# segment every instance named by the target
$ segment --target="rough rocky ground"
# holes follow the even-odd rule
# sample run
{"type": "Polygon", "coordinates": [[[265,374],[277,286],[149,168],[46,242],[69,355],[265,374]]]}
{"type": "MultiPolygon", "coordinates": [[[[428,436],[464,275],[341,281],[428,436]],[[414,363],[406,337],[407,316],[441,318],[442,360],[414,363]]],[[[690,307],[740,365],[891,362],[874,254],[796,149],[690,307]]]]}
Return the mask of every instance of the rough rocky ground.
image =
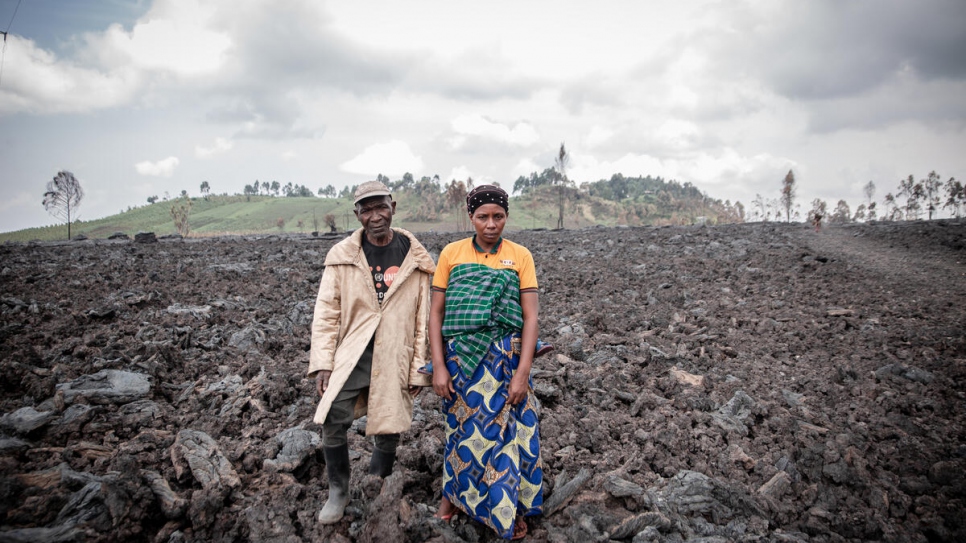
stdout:
{"type": "MultiPolygon", "coordinates": [[[[507,237],[532,248],[541,284],[541,333],[558,351],[537,361],[534,383],[541,402],[546,514],[530,523],[530,541],[963,541],[966,531],[966,222],[941,221],[855,225],[816,232],[805,226],[782,224],[509,232],[507,237]]],[[[438,399],[428,390],[419,396],[413,429],[404,436],[395,473],[384,481],[364,474],[372,446],[358,431],[349,435],[353,455],[352,498],[344,522],[324,528],[313,520],[327,493],[311,382],[305,378],[312,306],[325,252],[338,238],[290,237],[94,241],[0,246],[0,542],[11,541],[412,541],[495,541],[492,532],[459,516],[450,526],[430,518],[439,498],[442,438],[438,399]]],[[[459,236],[427,233],[420,236],[432,253],[459,236]]]]}

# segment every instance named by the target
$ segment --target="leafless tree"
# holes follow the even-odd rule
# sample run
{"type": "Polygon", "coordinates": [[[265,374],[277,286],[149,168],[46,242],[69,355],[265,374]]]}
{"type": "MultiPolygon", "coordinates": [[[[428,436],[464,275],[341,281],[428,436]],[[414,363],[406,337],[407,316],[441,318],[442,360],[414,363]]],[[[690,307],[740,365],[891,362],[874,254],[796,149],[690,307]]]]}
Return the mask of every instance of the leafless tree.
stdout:
{"type": "Polygon", "coordinates": [[[871,179],[863,188],[868,203],[866,216],[868,220],[876,220],[876,211],[874,197],[876,187],[873,181],[871,179]]]}
{"type": "Polygon", "coordinates": [[[189,223],[191,207],[192,206],[190,198],[186,194],[182,196],[180,205],[176,202],[171,208],[170,213],[178,233],[183,237],[187,237],[189,233],[190,229],[189,223]]]}
{"type": "Polygon", "coordinates": [[[47,185],[47,190],[44,195],[43,204],[46,210],[54,216],[67,222],[67,238],[71,239],[71,222],[75,218],[76,210],[84,195],[80,183],[70,171],[60,171],[47,185]]]}
{"type": "Polygon", "coordinates": [[[934,214],[937,210],[941,201],[941,194],[942,184],[940,176],[935,171],[931,171],[928,175],[926,179],[920,181],[922,187],[923,199],[926,205],[929,220],[932,220],[934,214]]]}
{"type": "Polygon", "coordinates": [[[827,203],[823,200],[815,198],[812,202],[812,208],[808,213],[808,219],[813,225],[817,232],[821,227],[822,223],[828,221],[827,203]]]}
{"type": "Polygon", "coordinates": [[[951,207],[954,217],[959,218],[961,209],[966,206],[966,192],[963,183],[952,177],[946,182],[947,199],[943,207],[951,207]]]}
{"type": "Polygon", "coordinates": [[[850,223],[851,212],[847,202],[844,199],[840,199],[837,203],[829,219],[829,223],[842,224],[850,223]]]}
{"type": "Polygon", "coordinates": [[[466,210],[467,184],[472,185],[472,178],[469,178],[467,183],[453,179],[447,187],[446,192],[447,203],[454,209],[454,215],[456,219],[456,227],[458,231],[465,231],[468,227],[468,216],[466,210]]]}
{"type": "Polygon", "coordinates": [[[337,232],[336,218],[334,214],[329,213],[325,215],[323,219],[325,223],[329,228],[331,232],[337,232]]]}
{"type": "Polygon", "coordinates": [[[783,181],[780,201],[783,209],[785,210],[786,222],[790,222],[791,218],[791,211],[795,198],[796,193],[795,178],[793,171],[789,170],[783,181]]]}
{"type": "Polygon", "coordinates": [[[565,148],[565,144],[562,142],[557,156],[555,159],[554,174],[552,184],[556,186],[558,201],[558,211],[557,228],[561,230],[564,226],[563,218],[567,199],[570,192],[568,189],[573,184],[568,178],[566,174],[566,169],[569,164],[570,157],[565,148]]]}

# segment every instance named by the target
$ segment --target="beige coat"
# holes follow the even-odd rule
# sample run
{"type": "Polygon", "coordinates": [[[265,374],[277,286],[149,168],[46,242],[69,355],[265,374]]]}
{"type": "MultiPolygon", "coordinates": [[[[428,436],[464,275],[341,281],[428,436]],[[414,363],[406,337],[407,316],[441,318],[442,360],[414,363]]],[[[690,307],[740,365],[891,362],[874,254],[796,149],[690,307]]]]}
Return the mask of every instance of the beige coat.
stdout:
{"type": "Polygon", "coordinates": [[[361,228],[349,237],[332,247],[326,257],[324,270],[317,298],[312,326],[309,377],[322,370],[331,370],[329,385],[319,403],[314,419],[318,424],[324,422],[333,401],[344,385],[370,340],[375,335],[371,377],[368,398],[360,396],[355,408],[355,418],[367,415],[366,435],[402,433],[411,427],[414,400],[408,391],[409,386],[431,386],[431,377],[416,372],[429,358],[428,325],[430,281],[435,265],[429,253],[410,232],[393,227],[394,235],[406,235],[411,240],[411,247],[380,307],[370,271],[361,244],[363,232],[361,228]]]}

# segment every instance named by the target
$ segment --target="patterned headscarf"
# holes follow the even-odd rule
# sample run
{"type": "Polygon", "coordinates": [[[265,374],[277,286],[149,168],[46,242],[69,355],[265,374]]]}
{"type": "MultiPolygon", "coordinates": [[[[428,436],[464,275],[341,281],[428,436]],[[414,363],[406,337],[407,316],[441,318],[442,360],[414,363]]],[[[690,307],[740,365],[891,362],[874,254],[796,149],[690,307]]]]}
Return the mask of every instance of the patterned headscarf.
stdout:
{"type": "Polygon", "coordinates": [[[508,193],[496,185],[480,185],[472,190],[467,196],[467,211],[472,215],[476,209],[485,204],[496,204],[502,207],[508,214],[508,193]]]}

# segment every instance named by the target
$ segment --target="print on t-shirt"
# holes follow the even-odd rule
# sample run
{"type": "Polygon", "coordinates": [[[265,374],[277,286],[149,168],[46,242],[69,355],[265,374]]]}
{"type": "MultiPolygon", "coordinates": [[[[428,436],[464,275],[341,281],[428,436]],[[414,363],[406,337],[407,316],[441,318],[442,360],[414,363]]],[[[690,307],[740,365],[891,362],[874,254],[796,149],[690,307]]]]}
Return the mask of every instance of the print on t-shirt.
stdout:
{"type": "Polygon", "coordinates": [[[379,302],[381,303],[386,293],[391,286],[395,277],[399,270],[399,266],[392,266],[383,272],[381,266],[370,266],[370,270],[373,275],[374,285],[377,292],[379,302]]]}
{"type": "Polygon", "coordinates": [[[410,239],[403,235],[395,235],[387,246],[376,246],[370,243],[363,236],[363,249],[373,280],[378,302],[381,305],[397,275],[410,247],[410,239]]]}

